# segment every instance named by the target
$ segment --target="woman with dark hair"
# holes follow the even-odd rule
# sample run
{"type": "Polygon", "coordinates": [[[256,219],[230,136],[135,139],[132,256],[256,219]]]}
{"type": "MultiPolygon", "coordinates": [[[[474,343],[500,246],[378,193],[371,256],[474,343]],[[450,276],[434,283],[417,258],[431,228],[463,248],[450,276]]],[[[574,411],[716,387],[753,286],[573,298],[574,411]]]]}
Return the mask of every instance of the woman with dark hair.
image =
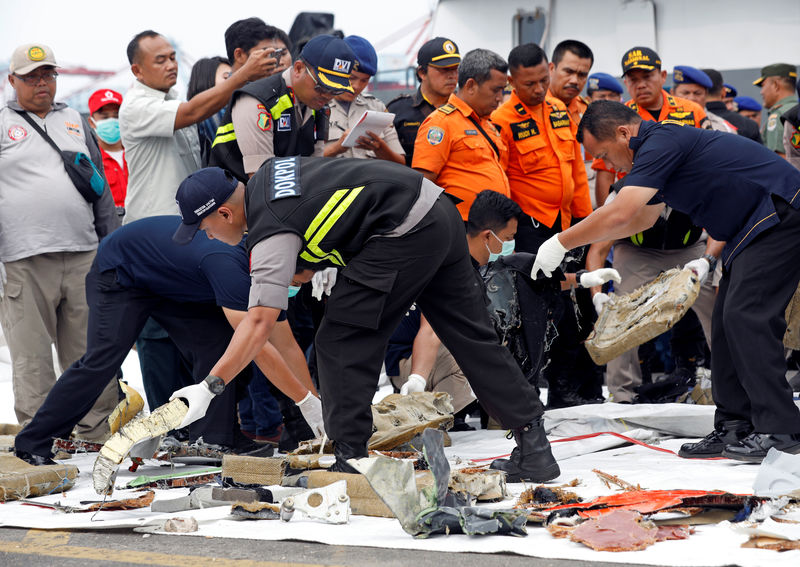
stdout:
{"type": "MultiPolygon", "coordinates": [[[[231,66],[227,58],[218,56],[200,59],[193,65],[187,90],[187,100],[191,100],[196,95],[214,86],[220,82],[228,78],[231,72],[231,66]]],[[[216,114],[197,124],[201,150],[201,157],[203,168],[207,166],[212,143],[223,116],[225,107],[216,114]]]]}

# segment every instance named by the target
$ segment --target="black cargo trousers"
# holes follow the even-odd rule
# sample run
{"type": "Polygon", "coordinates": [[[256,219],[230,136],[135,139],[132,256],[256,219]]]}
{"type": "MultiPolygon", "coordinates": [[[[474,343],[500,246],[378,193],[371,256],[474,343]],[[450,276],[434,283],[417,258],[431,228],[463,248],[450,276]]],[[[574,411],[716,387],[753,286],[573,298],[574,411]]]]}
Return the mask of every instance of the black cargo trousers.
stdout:
{"type": "Polygon", "coordinates": [[[365,446],[372,433],[371,401],[375,392],[388,340],[409,308],[415,301],[465,374],[475,394],[488,413],[506,428],[520,428],[543,414],[543,408],[534,388],[525,378],[508,349],[500,344],[488,314],[483,283],[471,262],[462,219],[449,198],[441,194],[432,208],[411,232],[401,237],[379,237],[371,239],[341,272],[328,301],[325,316],[315,337],[326,432],[333,441],[365,446]]]}

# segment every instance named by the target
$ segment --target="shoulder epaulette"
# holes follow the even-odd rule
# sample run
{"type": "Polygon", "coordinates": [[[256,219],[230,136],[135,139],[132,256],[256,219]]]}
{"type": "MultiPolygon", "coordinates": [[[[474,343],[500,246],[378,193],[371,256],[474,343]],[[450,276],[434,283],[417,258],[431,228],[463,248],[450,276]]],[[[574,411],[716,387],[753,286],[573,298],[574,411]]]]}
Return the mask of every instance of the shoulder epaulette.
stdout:
{"type": "Polygon", "coordinates": [[[448,115],[458,109],[453,105],[449,103],[447,103],[437,108],[438,111],[442,113],[448,115]]]}
{"type": "Polygon", "coordinates": [[[397,96],[387,103],[387,106],[392,104],[403,99],[410,98],[411,98],[412,95],[405,93],[407,94],[401,94],[397,96]]]}
{"type": "Polygon", "coordinates": [[[519,115],[524,116],[527,112],[523,105],[519,103],[514,106],[515,111],[519,114],[519,115]]]}

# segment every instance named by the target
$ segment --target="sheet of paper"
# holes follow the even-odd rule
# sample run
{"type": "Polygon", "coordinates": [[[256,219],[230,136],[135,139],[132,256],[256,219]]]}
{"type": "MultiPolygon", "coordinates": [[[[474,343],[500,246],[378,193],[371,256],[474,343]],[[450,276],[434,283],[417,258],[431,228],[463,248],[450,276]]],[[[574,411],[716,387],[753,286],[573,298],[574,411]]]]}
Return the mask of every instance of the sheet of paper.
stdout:
{"type": "Polygon", "coordinates": [[[376,134],[380,134],[388,125],[392,124],[395,115],[394,113],[382,112],[371,110],[366,110],[359,119],[348,135],[342,143],[342,147],[351,147],[355,146],[358,138],[366,135],[367,130],[376,134]]]}

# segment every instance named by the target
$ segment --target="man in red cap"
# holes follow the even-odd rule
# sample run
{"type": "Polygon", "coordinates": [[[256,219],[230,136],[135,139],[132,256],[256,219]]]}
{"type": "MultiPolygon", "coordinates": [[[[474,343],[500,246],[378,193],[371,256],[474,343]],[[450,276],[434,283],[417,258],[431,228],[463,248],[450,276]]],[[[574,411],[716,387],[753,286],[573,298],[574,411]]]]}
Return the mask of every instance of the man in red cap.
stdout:
{"type": "Polygon", "coordinates": [[[128,169],[121,140],[119,122],[119,109],[122,102],[122,94],[109,89],[101,89],[94,92],[89,98],[88,105],[90,115],[89,122],[95,133],[102,155],[104,171],[113,197],[117,212],[121,218],[124,214],[124,203],[126,194],[128,177],[128,169]]]}

